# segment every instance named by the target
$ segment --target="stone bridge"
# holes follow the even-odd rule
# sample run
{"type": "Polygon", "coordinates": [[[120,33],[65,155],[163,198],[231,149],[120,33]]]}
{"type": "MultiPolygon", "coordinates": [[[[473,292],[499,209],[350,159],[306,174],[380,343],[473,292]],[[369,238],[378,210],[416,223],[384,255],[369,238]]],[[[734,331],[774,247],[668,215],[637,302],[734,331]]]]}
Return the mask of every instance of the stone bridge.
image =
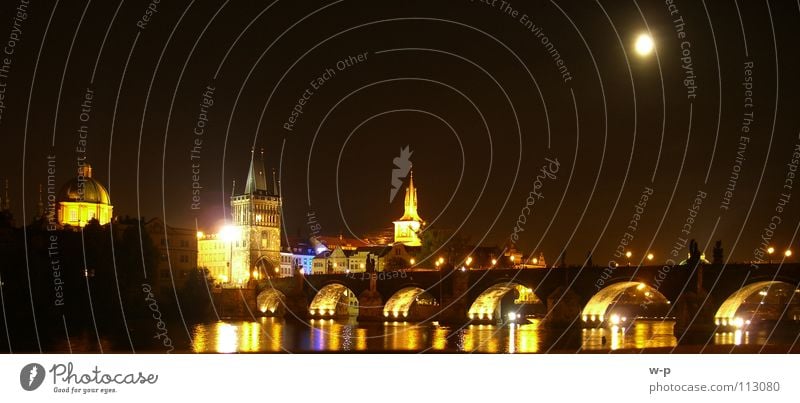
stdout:
{"type": "Polygon", "coordinates": [[[426,270],[410,270],[394,272],[311,275],[265,280],[239,292],[240,299],[247,302],[245,315],[293,316],[302,319],[356,316],[361,320],[438,321],[456,323],[471,321],[525,320],[537,317],[550,326],[596,326],[641,318],[675,319],[678,327],[742,327],[750,324],[750,320],[770,321],[781,320],[796,324],[800,318],[800,295],[797,290],[800,280],[800,264],[730,264],[726,266],[701,264],[692,269],[688,266],[621,266],[616,268],[588,267],[584,268],[457,270],[446,271],[426,270]],[[756,315],[738,315],[741,310],[755,305],[756,315]]]}

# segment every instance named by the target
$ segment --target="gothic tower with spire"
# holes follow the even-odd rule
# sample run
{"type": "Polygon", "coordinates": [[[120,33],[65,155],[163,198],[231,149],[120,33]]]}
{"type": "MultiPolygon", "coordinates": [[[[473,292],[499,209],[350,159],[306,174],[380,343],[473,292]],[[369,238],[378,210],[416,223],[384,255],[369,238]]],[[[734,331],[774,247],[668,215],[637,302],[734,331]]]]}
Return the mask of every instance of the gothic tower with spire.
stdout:
{"type": "Polygon", "coordinates": [[[231,282],[243,284],[252,279],[259,279],[265,276],[272,276],[278,273],[280,264],[281,216],[281,198],[276,180],[270,186],[264,167],[263,149],[260,153],[251,152],[250,168],[244,189],[238,194],[234,193],[231,197],[231,207],[232,221],[238,235],[232,243],[231,250],[232,255],[231,282]]]}
{"type": "Polygon", "coordinates": [[[404,208],[404,215],[394,222],[394,242],[403,244],[407,246],[421,246],[421,241],[419,235],[420,230],[424,222],[418,214],[418,205],[417,190],[414,185],[413,178],[413,169],[410,173],[409,183],[405,193],[404,208]]]}

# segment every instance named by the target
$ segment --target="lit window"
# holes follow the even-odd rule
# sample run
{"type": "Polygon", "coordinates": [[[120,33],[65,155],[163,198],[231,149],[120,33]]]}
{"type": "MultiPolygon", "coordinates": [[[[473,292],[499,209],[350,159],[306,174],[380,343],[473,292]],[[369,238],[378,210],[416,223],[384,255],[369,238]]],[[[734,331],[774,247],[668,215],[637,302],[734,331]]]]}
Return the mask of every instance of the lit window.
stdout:
{"type": "Polygon", "coordinates": [[[71,221],[73,222],[78,220],[78,214],[77,209],[73,208],[72,208],[70,209],[69,210],[69,221],[71,221]]]}

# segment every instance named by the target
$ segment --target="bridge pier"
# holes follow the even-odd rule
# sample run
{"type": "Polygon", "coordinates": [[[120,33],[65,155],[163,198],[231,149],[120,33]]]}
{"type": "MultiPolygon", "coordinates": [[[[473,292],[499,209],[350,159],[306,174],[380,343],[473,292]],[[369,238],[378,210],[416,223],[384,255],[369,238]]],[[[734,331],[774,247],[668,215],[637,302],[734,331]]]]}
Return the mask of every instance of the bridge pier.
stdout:
{"type": "Polygon", "coordinates": [[[715,309],[718,305],[708,294],[705,290],[701,289],[696,291],[688,291],[678,296],[677,300],[674,302],[675,308],[671,314],[676,317],[675,331],[677,335],[688,331],[695,332],[708,332],[713,331],[715,327],[714,323],[715,309]]]}
{"type": "Polygon", "coordinates": [[[562,286],[557,288],[547,296],[546,303],[547,309],[547,313],[543,322],[546,326],[556,328],[564,328],[576,325],[581,326],[580,317],[582,308],[581,297],[571,289],[562,286]]]}
{"type": "Polygon", "coordinates": [[[469,272],[462,272],[457,270],[451,273],[452,283],[451,292],[442,296],[439,313],[436,315],[435,320],[451,323],[465,323],[468,319],[469,302],[467,297],[468,291],[470,285],[469,280],[469,272]]]}
{"type": "Polygon", "coordinates": [[[260,313],[257,308],[256,302],[258,293],[256,288],[213,288],[212,293],[213,301],[215,305],[217,313],[220,317],[231,317],[244,318],[259,315],[260,313]]]}
{"type": "Polygon", "coordinates": [[[373,271],[370,276],[370,283],[369,288],[362,292],[358,297],[359,303],[359,320],[381,320],[383,317],[383,306],[384,302],[382,296],[377,290],[377,276],[375,276],[373,271]]]}

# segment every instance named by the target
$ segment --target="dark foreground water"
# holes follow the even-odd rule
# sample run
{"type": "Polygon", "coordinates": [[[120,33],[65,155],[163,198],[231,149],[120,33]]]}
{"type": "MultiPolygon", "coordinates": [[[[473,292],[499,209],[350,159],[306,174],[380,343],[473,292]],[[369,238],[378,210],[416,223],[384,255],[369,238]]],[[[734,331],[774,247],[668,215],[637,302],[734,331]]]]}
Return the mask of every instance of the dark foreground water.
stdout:
{"type": "MultiPolygon", "coordinates": [[[[537,321],[519,324],[447,326],[433,323],[389,322],[358,322],[354,320],[317,319],[306,322],[264,317],[253,321],[231,320],[186,325],[175,323],[169,325],[169,341],[165,347],[163,338],[157,338],[150,322],[129,323],[128,331],[93,330],[71,331],[68,339],[55,330],[51,337],[40,339],[42,351],[52,353],[88,352],[93,353],[161,353],[169,351],[175,353],[330,352],[467,352],[490,353],[565,353],[620,350],[655,349],[660,352],[669,352],[677,346],[676,352],[728,352],[734,348],[746,352],[761,352],[761,345],[769,352],[786,352],[797,343],[798,329],[779,329],[771,334],[771,329],[701,334],[675,335],[674,321],[638,320],[628,326],[577,330],[568,332],[547,328],[537,321]]],[[[12,352],[39,352],[35,337],[15,337],[12,352]]]]}

